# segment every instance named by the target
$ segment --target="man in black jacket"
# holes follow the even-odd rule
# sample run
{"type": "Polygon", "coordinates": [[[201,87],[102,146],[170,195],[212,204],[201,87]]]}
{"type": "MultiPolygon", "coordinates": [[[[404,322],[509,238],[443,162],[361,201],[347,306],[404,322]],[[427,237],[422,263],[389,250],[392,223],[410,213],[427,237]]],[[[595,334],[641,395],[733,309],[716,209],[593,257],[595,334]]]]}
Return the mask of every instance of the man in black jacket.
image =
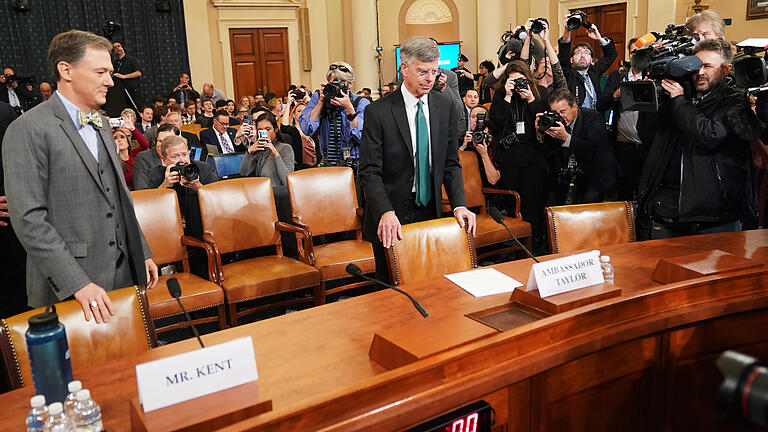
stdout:
{"type": "Polygon", "coordinates": [[[550,205],[591,203],[614,199],[618,166],[610,150],[603,116],[596,111],[578,106],[574,97],[567,89],[556,89],[550,95],[548,101],[549,108],[561,116],[565,123],[558,121],[556,125],[544,131],[540,130],[539,121],[544,113],[537,114],[535,127],[538,139],[544,146],[542,150],[548,160],[551,171],[556,178],[553,190],[549,200],[550,205]]]}
{"type": "MultiPolygon", "coordinates": [[[[593,24],[587,35],[591,39],[598,41],[602,47],[603,55],[598,61],[594,63],[592,47],[586,43],[576,44],[571,51],[571,32],[566,25],[563,35],[559,40],[558,58],[567,82],[568,89],[574,96],[579,106],[586,108],[595,108],[600,87],[600,77],[606,72],[617,56],[617,52],[613,42],[608,38],[602,37],[597,27],[593,24]]],[[[568,20],[566,16],[564,23],[568,20]]]]}
{"type": "Polygon", "coordinates": [[[662,80],[662,87],[669,93],[670,99],[658,117],[658,128],[640,180],[638,210],[639,216],[650,220],[650,232],[638,232],[639,239],[671,237],[707,233],[737,231],[741,229],[743,219],[753,217],[755,207],[751,171],[752,162],[749,142],[759,137],[764,127],[750,108],[745,91],[726,85],[725,79],[732,68],[732,53],[730,43],[719,39],[709,39],[699,42],[694,49],[694,53],[704,65],[693,77],[694,95],[686,95],[681,84],[671,80],[662,80]]]}

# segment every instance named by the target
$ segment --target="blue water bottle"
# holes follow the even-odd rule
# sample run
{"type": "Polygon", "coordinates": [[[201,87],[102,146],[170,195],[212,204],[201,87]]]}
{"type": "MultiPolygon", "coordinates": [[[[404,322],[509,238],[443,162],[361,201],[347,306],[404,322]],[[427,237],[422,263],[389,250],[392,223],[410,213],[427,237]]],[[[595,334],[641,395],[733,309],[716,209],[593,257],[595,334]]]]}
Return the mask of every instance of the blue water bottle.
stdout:
{"type": "Polygon", "coordinates": [[[50,403],[57,402],[64,402],[68,394],[67,384],[74,379],[73,377],[65,328],[59,321],[55,306],[48,306],[44,312],[30,317],[28,321],[29,327],[25,335],[30,361],[31,370],[36,394],[45,396],[46,401],[50,403]]]}

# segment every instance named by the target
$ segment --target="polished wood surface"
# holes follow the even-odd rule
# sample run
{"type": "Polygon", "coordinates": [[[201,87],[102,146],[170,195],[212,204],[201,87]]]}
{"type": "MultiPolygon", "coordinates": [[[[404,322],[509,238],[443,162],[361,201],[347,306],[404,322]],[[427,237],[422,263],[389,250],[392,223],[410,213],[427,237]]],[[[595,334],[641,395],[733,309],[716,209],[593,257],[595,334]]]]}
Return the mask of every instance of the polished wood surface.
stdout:
{"type": "MultiPolygon", "coordinates": [[[[259,430],[400,430],[484,397],[498,413],[495,431],[532,430],[739,430],[717,421],[713,393],[719,378],[711,363],[724,348],[734,348],[768,359],[768,335],[763,329],[768,310],[768,269],[750,269],[663,285],[650,279],[658,260],[717,249],[768,264],[768,231],[750,231],[616,245],[600,249],[602,254],[610,255],[621,295],[547,317],[452,348],[389,371],[368,356],[373,334],[424,320],[405,297],[390,289],[203,336],[207,346],[245,335],[252,336],[261,386],[273,402],[272,411],[223,428],[228,431],[259,430]],[[685,421],[696,416],[696,427],[685,421]],[[701,373],[706,379],[694,386],[701,373]]],[[[135,364],[197,348],[193,339],[158,348],[136,358],[122,358],[96,368],[73,371],[102,407],[105,429],[129,430],[129,399],[136,396],[135,364]]],[[[475,298],[443,278],[439,278],[402,286],[422,303],[436,322],[447,317],[470,314],[507,304],[510,294],[475,298]]],[[[5,421],[0,422],[0,431],[22,429],[32,390],[29,386],[0,396],[5,421]]],[[[528,259],[496,265],[497,269],[526,284],[532,262],[528,259]]],[[[430,343],[439,345],[441,334],[436,332],[430,343]]]]}

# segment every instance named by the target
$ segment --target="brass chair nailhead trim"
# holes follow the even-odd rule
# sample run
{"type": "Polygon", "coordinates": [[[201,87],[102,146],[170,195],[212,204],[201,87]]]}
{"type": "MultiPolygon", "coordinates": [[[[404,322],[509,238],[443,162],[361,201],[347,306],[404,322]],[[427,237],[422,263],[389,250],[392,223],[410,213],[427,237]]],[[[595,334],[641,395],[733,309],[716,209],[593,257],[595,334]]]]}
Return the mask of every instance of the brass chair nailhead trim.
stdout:
{"type": "Polygon", "coordinates": [[[140,289],[139,287],[135,285],[134,288],[136,292],[138,302],[142,318],[142,322],[144,326],[145,331],[145,335],[147,339],[149,349],[153,349],[152,342],[150,333],[147,322],[147,318],[144,311],[144,304],[142,300],[140,289]]]}
{"type": "Polygon", "coordinates": [[[4,330],[7,336],[9,341],[14,362],[17,376],[20,382],[21,387],[25,386],[18,357],[14,342],[9,328],[5,319],[2,319],[1,321],[4,330]]]}

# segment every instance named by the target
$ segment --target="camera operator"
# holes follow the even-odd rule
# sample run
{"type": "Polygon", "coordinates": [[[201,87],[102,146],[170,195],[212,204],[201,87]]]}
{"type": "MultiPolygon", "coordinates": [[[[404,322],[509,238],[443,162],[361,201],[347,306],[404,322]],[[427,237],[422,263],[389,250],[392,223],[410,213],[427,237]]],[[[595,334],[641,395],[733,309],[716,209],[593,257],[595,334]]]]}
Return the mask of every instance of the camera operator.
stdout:
{"type": "Polygon", "coordinates": [[[540,249],[543,232],[543,211],[547,190],[546,185],[546,160],[536,139],[535,119],[538,113],[545,111],[544,105],[538,100],[539,92],[529,68],[523,61],[515,60],[506,64],[504,71],[497,84],[489,114],[491,122],[497,130],[494,157],[494,161],[500,172],[498,183],[491,183],[501,188],[517,190],[521,197],[521,210],[523,218],[531,224],[536,249],[540,249]]]}
{"type": "Polygon", "coordinates": [[[34,98],[33,94],[27,89],[25,85],[20,85],[19,80],[12,69],[7,67],[3,69],[3,73],[0,77],[0,101],[8,103],[16,110],[16,114],[19,115],[29,109],[29,105],[34,98]]]}
{"type": "Polygon", "coordinates": [[[667,79],[662,80],[662,87],[669,95],[670,99],[658,114],[658,127],[640,180],[638,210],[640,216],[650,219],[650,232],[639,232],[639,239],[672,237],[705,233],[739,231],[742,226],[741,218],[754,211],[754,197],[750,175],[752,162],[749,141],[759,138],[764,127],[750,108],[745,91],[725,84],[725,79],[732,68],[733,55],[729,42],[718,39],[708,39],[697,43],[693,50],[695,56],[701,60],[702,66],[693,77],[693,95],[686,95],[680,83],[667,79]]]}
{"type": "Polygon", "coordinates": [[[344,62],[335,62],[330,65],[326,77],[328,82],[321,84],[321,89],[313,94],[309,103],[299,119],[300,127],[305,135],[312,136],[318,133],[319,143],[318,149],[326,166],[351,166],[356,170],[359,157],[359,143],[364,123],[364,112],[370,101],[350,91],[354,82],[355,74],[351,66],[344,62]],[[330,99],[328,95],[335,96],[330,99]]]}
{"type": "Polygon", "coordinates": [[[612,40],[601,35],[596,25],[592,24],[586,33],[589,38],[599,42],[602,48],[603,56],[598,61],[594,63],[592,47],[587,43],[576,44],[571,51],[571,31],[568,26],[568,22],[572,15],[568,14],[563,20],[564,32],[559,41],[559,58],[567,84],[569,90],[576,100],[579,106],[586,108],[594,108],[596,104],[600,85],[600,77],[606,72],[617,56],[617,51],[612,40]]]}
{"type": "Polygon", "coordinates": [[[545,129],[543,122],[544,113],[537,114],[535,126],[537,135],[552,171],[557,178],[549,200],[550,205],[592,203],[614,199],[618,166],[610,150],[607,134],[604,124],[604,117],[596,111],[578,106],[574,97],[567,89],[556,89],[550,95],[548,101],[550,111],[546,113],[551,126],[545,129]]]}
{"type": "Polygon", "coordinates": [[[186,101],[194,101],[201,96],[197,91],[195,91],[190,83],[190,76],[184,72],[179,75],[179,84],[169,93],[168,98],[172,98],[176,99],[177,103],[186,108],[186,101]]]}
{"type": "Polygon", "coordinates": [[[134,57],[126,54],[125,50],[121,43],[115,41],[113,44],[113,69],[114,67],[113,77],[116,81],[121,83],[132,99],[133,103],[129,100],[120,108],[129,107],[133,107],[138,110],[138,107],[143,106],[143,101],[140,91],[140,78],[142,75],[138,60],[134,57]]]}

